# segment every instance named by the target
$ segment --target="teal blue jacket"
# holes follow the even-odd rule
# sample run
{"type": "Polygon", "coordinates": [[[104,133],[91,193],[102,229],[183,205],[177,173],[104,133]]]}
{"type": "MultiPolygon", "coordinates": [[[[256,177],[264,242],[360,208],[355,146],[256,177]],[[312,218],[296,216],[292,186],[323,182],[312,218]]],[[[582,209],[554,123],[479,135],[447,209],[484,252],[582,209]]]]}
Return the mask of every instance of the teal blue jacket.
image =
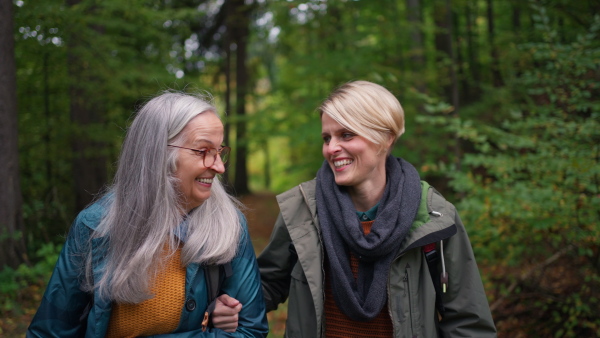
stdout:
{"type": "MultiPolygon", "coordinates": [[[[27,331],[26,337],[105,337],[111,314],[112,303],[97,296],[81,290],[81,281],[85,257],[89,250],[89,238],[98,225],[106,209],[106,197],[82,211],[75,220],[57,262],[41,303],[27,331]]],[[[210,327],[203,333],[201,329],[201,324],[207,305],[207,291],[203,269],[197,264],[188,265],[186,270],[185,301],[182,305],[180,321],[176,331],[156,337],[264,337],[269,333],[260,281],[260,277],[253,248],[248,233],[245,219],[242,216],[244,230],[240,242],[237,255],[232,262],[233,275],[224,281],[221,291],[239,300],[243,305],[239,318],[238,330],[232,334],[210,327]]],[[[102,238],[92,239],[92,261],[95,281],[100,277],[106,250],[106,241],[102,238]]]]}

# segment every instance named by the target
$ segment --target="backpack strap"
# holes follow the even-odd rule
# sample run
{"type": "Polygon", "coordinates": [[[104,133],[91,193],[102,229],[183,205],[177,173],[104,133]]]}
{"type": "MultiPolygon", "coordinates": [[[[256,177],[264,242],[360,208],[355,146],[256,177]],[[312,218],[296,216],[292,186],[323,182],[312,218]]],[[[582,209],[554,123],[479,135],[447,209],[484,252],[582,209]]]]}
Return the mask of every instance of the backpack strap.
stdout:
{"type": "MultiPolygon", "coordinates": [[[[448,273],[446,273],[443,249],[443,240],[440,240],[440,247],[439,252],[435,242],[426,245],[422,247],[423,252],[427,262],[429,270],[436,294],[436,308],[439,314],[443,315],[445,311],[442,295],[447,292],[448,280],[448,273]],[[438,265],[441,260],[442,272],[441,275],[438,270],[438,265]]],[[[429,215],[437,217],[443,217],[442,213],[434,210],[441,207],[440,202],[445,202],[444,198],[438,198],[434,199],[435,195],[442,197],[437,190],[426,182],[422,181],[424,189],[427,191],[427,210],[429,215]]]]}
{"type": "Polygon", "coordinates": [[[215,308],[217,298],[219,295],[222,284],[226,278],[228,278],[233,274],[231,263],[229,262],[223,265],[210,265],[204,266],[205,279],[207,288],[208,300],[208,304],[202,323],[202,329],[203,333],[207,329],[209,322],[209,318],[215,308]]]}
{"type": "Polygon", "coordinates": [[[431,243],[422,247],[423,252],[427,262],[428,267],[434,287],[436,294],[436,308],[441,315],[445,312],[445,308],[443,302],[442,294],[446,292],[447,282],[448,284],[448,278],[447,274],[444,270],[441,275],[438,273],[438,269],[437,265],[440,260],[440,255],[438,251],[435,243],[431,243]],[[437,278],[438,275],[441,278],[437,278]]]}

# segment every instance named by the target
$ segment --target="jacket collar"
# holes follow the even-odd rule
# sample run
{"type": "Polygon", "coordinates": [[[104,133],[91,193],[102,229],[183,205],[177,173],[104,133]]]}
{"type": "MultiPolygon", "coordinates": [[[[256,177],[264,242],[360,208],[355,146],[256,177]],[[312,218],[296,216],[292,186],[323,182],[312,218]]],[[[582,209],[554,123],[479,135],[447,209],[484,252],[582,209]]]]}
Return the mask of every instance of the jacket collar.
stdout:
{"type": "MultiPolygon", "coordinates": [[[[455,223],[456,210],[452,204],[446,201],[442,195],[425,181],[421,181],[422,193],[421,203],[410,231],[406,238],[400,246],[399,255],[412,248],[421,246],[448,238],[455,234],[457,230],[455,223]]],[[[316,179],[302,183],[299,186],[304,201],[308,207],[313,218],[315,226],[320,230],[316,206],[316,179]]]]}
{"type": "Polygon", "coordinates": [[[81,221],[90,229],[95,231],[106,211],[113,199],[113,195],[109,193],[100,198],[100,199],[86,208],[85,212],[82,213],[81,221]]]}
{"type": "Polygon", "coordinates": [[[455,223],[456,211],[453,205],[445,200],[442,195],[425,181],[421,181],[422,189],[422,193],[421,204],[414,222],[412,226],[411,231],[401,245],[398,256],[413,248],[440,241],[448,238],[456,234],[457,230],[455,223]]]}

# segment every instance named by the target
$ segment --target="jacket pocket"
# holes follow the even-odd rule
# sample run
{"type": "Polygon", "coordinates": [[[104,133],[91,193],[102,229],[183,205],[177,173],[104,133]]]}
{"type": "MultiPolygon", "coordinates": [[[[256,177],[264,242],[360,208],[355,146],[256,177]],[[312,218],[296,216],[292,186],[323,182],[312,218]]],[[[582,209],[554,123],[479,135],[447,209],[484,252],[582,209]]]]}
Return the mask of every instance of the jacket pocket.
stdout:
{"type": "Polygon", "coordinates": [[[316,314],[315,307],[307,278],[300,264],[296,263],[291,273],[291,277],[290,292],[288,302],[288,315],[286,325],[286,337],[313,337],[317,335],[316,314]]]}
{"type": "Polygon", "coordinates": [[[414,299],[412,292],[411,276],[410,265],[407,264],[403,272],[402,281],[400,288],[396,294],[395,299],[395,310],[400,324],[399,328],[402,333],[401,336],[406,337],[413,337],[414,335],[412,312],[414,299]]]}

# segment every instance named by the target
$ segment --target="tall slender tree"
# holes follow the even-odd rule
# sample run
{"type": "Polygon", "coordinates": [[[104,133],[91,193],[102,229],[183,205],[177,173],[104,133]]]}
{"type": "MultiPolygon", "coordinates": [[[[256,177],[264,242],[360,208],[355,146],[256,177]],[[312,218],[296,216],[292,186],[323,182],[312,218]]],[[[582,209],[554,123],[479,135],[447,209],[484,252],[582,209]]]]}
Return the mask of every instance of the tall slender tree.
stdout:
{"type": "Polygon", "coordinates": [[[495,39],[496,31],[495,33],[494,14],[493,0],[487,0],[487,12],[488,34],[488,40],[490,47],[491,66],[492,78],[492,84],[496,87],[501,87],[504,83],[500,72],[498,48],[496,45],[495,39]]]}
{"type": "MultiPolygon", "coordinates": [[[[92,37],[85,34],[90,29],[99,35],[103,32],[101,27],[87,27],[86,23],[82,23],[82,27],[71,29],[67,43],[68,52],[67,56],[69,68],[68,69],[71,80],[69,89],[71,118],[74,132],[72,141],[73,157],[73,172],[75,187],[76,209],[80,210],[90,203],[106,182],[108,177],[107,164],[107,159],[103,152],[105,145],[102,141],[92,139],[88,133],[89,129],[102,124],[103,120],[103,101],[99,94],[97,85],[100,81],[89,60],[80,52],[89,45],[89,41],[92,37]]],[[[67,0],[67,5],[72,8],[81,3],[81,0],[67,0]]],[[[94,54],[93,50],[87,56],[91,58],[94,54]]]]}
{"type": "MultiPolygon", "coordinates": [[[[201,20],[190,23],[191,30],[199,36],[199,47],[196,52],[200,54],[208,52],[212,53],[219,52],[223,57],[218,68],[225,73],[225,109],[232,117],[226,125],[225,134],[225,142],[231,142],[235,139],[234,143],[235,157],[234,162],[233,193],[243,195],[249,193],[247,160],[248,148],[248,142],[246,134],[247,127],[246,114],[246,99],[249,92],[249,76],[248,67],[246,63],[250,33],[250,17],[257,6],[257,2],[240,0],[226,0],[221,3],[209,0],[197,0],[190,3],[182,2],[183,6],[192,6],[216,7],[215,11],[207,11],[207,15],[201,20]],[[232,138],[231,123],[235,126],[235,138],[232,138]]],[[[230,182],[232,178],[229,173],[224,177],[226,182],[230,182]]]]}
{"type": "Polygon", "coordinates": [[[476,44],[477,38],[477,31],[475,21],[477,17],[477,3],[472,0],[468,0],[466,6],[465,18],[466,22],[467,53],[467,59],[469,66],[469,77],[467,83],[467,87],[464,94],[468,99],[468,103],[476,101],[481,96],[481,83],[480,64],[478,56],[478,49],[476,44]]]}
{"type": "MultiPolygon", "coordinates": [[[[231,76],[231,64],[232,60],[231,55],[231,30],[226,30],[224,41],[224,46],[225,56],[224,61],[225,83],[225,112],[230,114],[231,110],[231,87],[232,83],[231,76]]],[[[230,144],[230,139],[231,127],[229,123],[226,123],[224,127],[224,140],[225,144],[230,144]]],[[[225,171],[222,176],[224,182],[227,189],[231,189],[229,171],[225,171]]],[[[226,12],[231,12],[231,3],[228,1],[224,4],[226,12]]],[[[232,26],[228,22],[227,26],[232,26]]]]}
{"type": "Polygon", "coordinates": [[[231,11],[229,14],[230,18],[228,21],[231,32],[231,39],[236,47],[235,51],[236,55],[236,123],[236,153],[234,187],[236,194],[243,195],[249,193],[248,180],[247,158],[248,154],[248,146],[246,132],[246,97],[248,93],[248,86],[249,82],[248,73],[246,62],[248,45],[250,20],[249,16],[251,7],[246,4],[244,0],[231,0],[231,11]]]}
{"type": "Polygon", "coordinates": [[[26,260],[26,256],[23,233],[25,229],[21,212],[22,200],[19,175],[17,115],[16,70],[14,51],[15,47],[13,25],[13,0],[0,0],[0,51],[0,122],[0,164],[0,213],[0,268],[7,266],[15,267],[26,260]]]}
{"type": "MultiPolygon", "coordinates": [[[[406,0],[407,18],[410,30],[410,35],[411,46],[410,59],[413,66],[421,71],[424,70],[425,63],[424,50],[424,41],[423,26],[422,5],[420,0],[406,0]]],[[[421,93],[426,91],[425,83],[421,80],[417,80],[418,82],[416,87],[421,93]]]]}
{"type": "MultiPolygon", "coordinates": [[[[445,82],[444,89],[445,98],[450,101],[453,107],[453,116],[458,117],[459,105],[459,86],[456,71],[456,54],[454,50],[453,37],[452,10],[450,4],[450,0],[435,0],[434,19],[436,26],[435,44],[438,55],[438,64],[442,65],[446,64],[449,77],[449,82],[445,82]]],[[[455,136],[454,153],[454,163],[458,169],[461,165],[461,152],[460,139],[455,136]]]]}

